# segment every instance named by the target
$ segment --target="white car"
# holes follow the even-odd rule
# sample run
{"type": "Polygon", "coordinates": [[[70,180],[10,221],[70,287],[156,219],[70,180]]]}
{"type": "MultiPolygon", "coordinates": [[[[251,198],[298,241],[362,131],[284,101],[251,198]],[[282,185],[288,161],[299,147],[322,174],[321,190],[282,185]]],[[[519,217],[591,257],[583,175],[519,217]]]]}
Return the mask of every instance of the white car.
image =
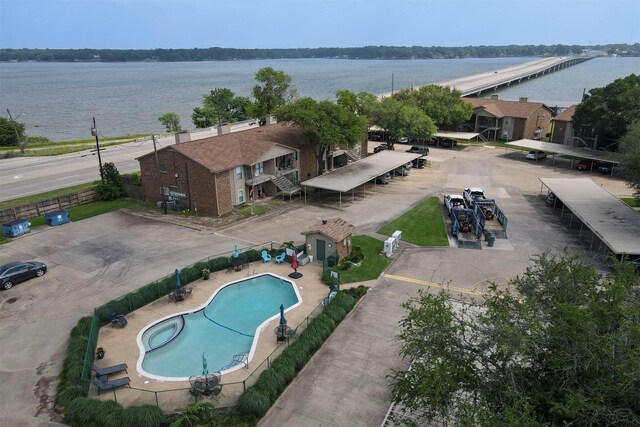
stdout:
{"type": "Polygon", "coordinates": [[[448,213],[449,212],[453,209],[461,208],[465,208],[466,207],[464,201],[464,199],[462,195],[452,194],[448,194],[444,196],[444,204],[447,209],[448,213]]]}
{"type": "Polygon", "coordinates": [[[547,157],[547,154],[543,151],[534,150],[526,154],[526,159],[535,160],[539,160],[543,159],[547,157]]]}

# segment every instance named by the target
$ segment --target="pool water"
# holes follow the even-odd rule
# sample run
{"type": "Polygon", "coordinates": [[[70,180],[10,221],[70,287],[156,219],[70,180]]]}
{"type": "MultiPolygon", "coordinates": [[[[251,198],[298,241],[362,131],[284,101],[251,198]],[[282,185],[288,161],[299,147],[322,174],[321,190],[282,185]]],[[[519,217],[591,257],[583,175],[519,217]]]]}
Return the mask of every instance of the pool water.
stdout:
{"type": "Polygon", "coordinates": [[[205,353],[208,364],[207,368],[209,372],[221,371],[223,374],[241,368],[243,364],[234,364],[234,356],[241,357],[245,354],[250,361],[263,325],[280,314],[279,308],[282,303],[286,310],[300,304],[301,300],[293,282],[284,278],[269,274],[264,274],[228,284],[221,288],[211,296],[205,305],[191,312],[181,313],[164,318],[144,328],[138,336],[138,344],[141,350],[138,369],[143,375],[153,378],[165,380],[184,380],[202,373],[202,354],[205,353]]]}

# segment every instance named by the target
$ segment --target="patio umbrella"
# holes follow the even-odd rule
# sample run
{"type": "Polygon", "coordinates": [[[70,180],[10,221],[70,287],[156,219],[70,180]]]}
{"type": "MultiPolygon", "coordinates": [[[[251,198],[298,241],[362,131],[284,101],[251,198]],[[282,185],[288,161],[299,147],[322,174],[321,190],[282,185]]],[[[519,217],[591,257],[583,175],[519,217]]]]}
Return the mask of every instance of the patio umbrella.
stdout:
{"type": "Polygon", "coordinates": [[[294,269],[294,272],[289,274],[289,277],[294,278],[298,278],[302,277],[302,274],[297,272],[298,265],[297,262],[297,257],[295,251],[294,252],[292,255],[291,267],[294,269]]]}
{"type": "Polygon", "coordinates": [[[284,307],[281,303],[280,308],[280,320],[279,322],[281,326],[287,324],[287,321],[284,316],[284,307]]]}
{"type": "Polygon", "coordinates": [[[202,357],[202,362],[203,368],[202,375],[208,375],[207,362],[204,351],[202,357]]]}
{"type": "Polygon", "coordinates": [[[238,248],[238,244],[236,240],[234,247],[233,257],[236,258],[240,257],[239,256],[238,248]]]}
{"type": "Polygon", "coordinates": [[[176,289],[180,289],[181,285],[180,280],[179,271],[177,268],[175,271],[176,285],[176,289]]]}

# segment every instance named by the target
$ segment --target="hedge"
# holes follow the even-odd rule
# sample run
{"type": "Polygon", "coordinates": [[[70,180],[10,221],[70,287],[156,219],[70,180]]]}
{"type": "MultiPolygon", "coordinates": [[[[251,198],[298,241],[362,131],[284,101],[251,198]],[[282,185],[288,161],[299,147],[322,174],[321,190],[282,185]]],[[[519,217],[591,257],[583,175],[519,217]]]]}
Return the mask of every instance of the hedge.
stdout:
{"type": "Polygon", "coordinates": [[[342,291],[337,294],[325,308],[323,313],[312,320],[296,341],[291,344],[260,376],[257,381],[240,396],[238,401],[237,410],[240,416],[250,418],[262,418],[281,393],[324,342],[355,304],[356,298],[342,291]]]}

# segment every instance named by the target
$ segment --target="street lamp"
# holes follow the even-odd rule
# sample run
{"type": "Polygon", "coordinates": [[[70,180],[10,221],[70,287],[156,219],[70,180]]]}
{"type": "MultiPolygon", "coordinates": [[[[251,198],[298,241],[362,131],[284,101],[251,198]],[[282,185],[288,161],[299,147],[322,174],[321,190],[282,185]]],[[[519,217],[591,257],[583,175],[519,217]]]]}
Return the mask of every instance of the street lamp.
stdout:
{"type": "Polygon", "coordinates": [[[14,119],[11,114],[9,109],[7,109],[7,115],[10,122],[11,122],[15,132],[21,152],[21,154],[24,154],[24,145],[20,137],[19,133],[15,124],[17,119],[25,115],[26,115],[26,113],[22,113],[20,114],[14,119]]]}
{"type": "Polygon", "coordinates": [[[101,179],[103,182],[104,180],[103,171],[101,159],[99,143],[98,134],[95,117],[93,117],[93,125],[91,128],[91,136],[95,136],[97,151],[99,164],[99,168],[101,179]]]}

